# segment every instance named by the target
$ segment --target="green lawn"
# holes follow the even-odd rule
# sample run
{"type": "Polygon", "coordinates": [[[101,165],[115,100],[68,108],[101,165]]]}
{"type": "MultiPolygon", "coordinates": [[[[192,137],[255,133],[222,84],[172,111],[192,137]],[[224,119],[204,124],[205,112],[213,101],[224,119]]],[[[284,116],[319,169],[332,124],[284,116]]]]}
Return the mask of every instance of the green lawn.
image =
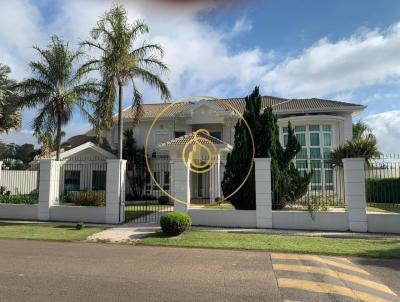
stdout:
{"type": "Polygon", "coordinates": [[[185,247],[208,248],[234,249],[257,250],[280,252],[303,253],[310,253],[336,255],[367,256],[373,257],[392,258],[400,258],[400,240],[383,240],[349,239],[312,237],[257,234],[247,234],[220,232],[190,231],[176,237],[166,237],[161,232],[140,240],[139,244],[144,245],[185,247]]]}
{"type": "Polygon", "coordinates": [[[88,236],[103,230],[105,228],[99,227],[86,227],[81,230],[76,230],[74,226],[58,225],[36,224],[12,224],[0,223],[0,239],[18,239],[41,240],[69,241],[85,240],[88,236]]]}
{"type": "Polygon", "coordinates": [[[139,218],[153,213],[158,212],[164,209],[168,209],[172,206],[170,205],[149,204],[148,205],[142,204],[144,205],[140,205],[134,204],[136,205],[126,205],[125,208],[125,218],[129,220],[131,220],[139,218]]]}
{"type": "Polygon", "coordinates": [[[376,212],[395,213],[400,213],[400,204],[388,204],[384,203],[378,204],[380,203],[375,203],[367,206],[367,211],[370,212],[376,212]]]}
{"type": "Polygon", "coordinates": [[[212,209],[219,210],[235,210],[235,208],[230,204],[221,204],[215,203],[213,204],[208,204],[204,205],[204,208],[214,210],[212,209]]]}

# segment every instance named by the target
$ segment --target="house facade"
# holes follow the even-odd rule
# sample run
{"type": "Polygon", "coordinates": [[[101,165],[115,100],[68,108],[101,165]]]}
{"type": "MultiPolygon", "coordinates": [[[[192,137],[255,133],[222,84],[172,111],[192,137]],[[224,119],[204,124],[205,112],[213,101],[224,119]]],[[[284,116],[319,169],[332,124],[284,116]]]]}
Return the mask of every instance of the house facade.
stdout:
{"type": "MultiPolygon", "coordinates": [[[[211,180],[220,182],[227,153],[232,147],[234,143],[234,127],[239,117],[235,112],[243,113],[245,106],[245,98],[232,98],[230,99],[202,100],[195,102],[185,102],[173,104],[144,104],[144,114],[139,126],[134,129],[134,136],[139,147],[145,144],[146,138],[149,132],[148,150],[154,162],[162,158],[170,158],[179,152],[179,144],[177,139],[187,136],[200,129],[206,129],[210,136],[220,141],[225,147],[220,149],[219,161],[216,168],[217,172],[212,171],[194,176],[191,185],[192,197],[211,199],[218,197],[218,193],[210,193],[211,189],[216,186],[211,184],[211,180]],[[156,120],[149,134],[150,127],[156,118],[156,120]],[[212,173],[217,174],[216,179],[212,173]]],[[[287,99],[268,96],[262,96],[262,110],[270,105],[278,118],[280,140],[283,146],[286,142],[288,122],[291,122],[302,148],[296,159],[296,164],[299,169],[312,169],[316,171],[311,185],[314,190],[324,189],[329,190],[332,185],[329,181],[331,171],[324,171],[324,162],[331,150],[352,138],[352,117],[366,107],[361,105],[315,98],[305,99],[287,99]]],[[[105,138],[112,149],[117,149],[118,132],[117,123],[109,132],[105,133],[105,138]]],[[[123,110],[124,129],[131,129],[134,112],[131,107],[123,110]]],[[[170,176],[168,169],[156,174],[156,180],[161,184],[169,188],[170,176]]],[[[151,195],[156,188],[151,177],[146,178],[146,193],[151,195]]],[[[94,136],[94,131],[89,131],[86,136],[94,136]]]]}

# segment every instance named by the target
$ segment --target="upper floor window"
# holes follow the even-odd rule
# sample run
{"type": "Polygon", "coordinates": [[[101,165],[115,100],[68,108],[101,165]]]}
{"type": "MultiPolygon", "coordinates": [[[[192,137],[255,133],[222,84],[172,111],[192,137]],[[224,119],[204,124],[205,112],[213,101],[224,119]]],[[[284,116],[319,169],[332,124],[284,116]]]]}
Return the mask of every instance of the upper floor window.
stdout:
{"type": "Polygon", "coordinates": [[[185,131],[175,131],[174,134],[174,138],[176,138],[184,136],[186,133],[185,131]]]}
{"type": "Polygon", "coordinates": [[[219,131],[213,131],[209,133],[211,134],[210,135],[220,140],[222,140],[222,133],[219,131]]]}

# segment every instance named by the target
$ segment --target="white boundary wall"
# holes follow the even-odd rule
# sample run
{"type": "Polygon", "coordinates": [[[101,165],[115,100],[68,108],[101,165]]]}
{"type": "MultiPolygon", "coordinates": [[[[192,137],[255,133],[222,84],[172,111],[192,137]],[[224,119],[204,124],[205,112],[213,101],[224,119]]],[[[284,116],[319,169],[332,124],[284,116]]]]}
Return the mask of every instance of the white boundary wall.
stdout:
{"type": "MultiPolygon", "coordinates": [[[[189,209],[187,211],[192,218],[194,225],[224,227],[267,228],[282,229],[305,230],[347,231],[366,232],[395,233],[400,233],[400,214],[384,213],[366,213],[364,158],[360,158],[344,159],[344,165],[346,196],[346,211],[324,212],[315,211],[311,213],[307,211],[272,211],[271,198],[271,193],[270,160],[265,158],[255,159],[256,191],[256,211],[231,210],[189,209]]],[[[181,181],[185,178],[183,171],[182,174],[181,181]]]]}
{"type": "Polygon", "coordinates": [[[38,205],[20,204],[0,204],[0,219],[24,220],[38,220],[38,205]]]}
{"type": "Polygon", "coordinates": [[[256,211],[239,210],[219,210],[189,209],[187,213],[191,216],[193,225],[205,226],[224,227],[232,227],[255,228],[256,226],[256,211]]]}
{"type": "Polygon", "coordinates": [[[106,207],[98,207],[76,206],[52,206],[50,209],[50,220],[53,221],[83,222],[102,223],[106,222],[106,207]]]}

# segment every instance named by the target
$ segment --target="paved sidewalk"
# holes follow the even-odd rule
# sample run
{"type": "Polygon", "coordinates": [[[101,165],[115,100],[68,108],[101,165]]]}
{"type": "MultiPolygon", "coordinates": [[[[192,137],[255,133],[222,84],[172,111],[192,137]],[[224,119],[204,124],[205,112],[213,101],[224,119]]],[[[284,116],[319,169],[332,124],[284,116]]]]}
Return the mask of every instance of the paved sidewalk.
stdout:
{"type": "Polygon", "coordinates": [[[134,241],[142,238],[149,235],[160,231],[162,229],[157,225],[128,223],[127,223],[122,225],[113,227],[109,229],[103,231],[92,235],[87,238],[88,241],[104,241],[117,243],[120,242],[125,242],[134,241]]]}

